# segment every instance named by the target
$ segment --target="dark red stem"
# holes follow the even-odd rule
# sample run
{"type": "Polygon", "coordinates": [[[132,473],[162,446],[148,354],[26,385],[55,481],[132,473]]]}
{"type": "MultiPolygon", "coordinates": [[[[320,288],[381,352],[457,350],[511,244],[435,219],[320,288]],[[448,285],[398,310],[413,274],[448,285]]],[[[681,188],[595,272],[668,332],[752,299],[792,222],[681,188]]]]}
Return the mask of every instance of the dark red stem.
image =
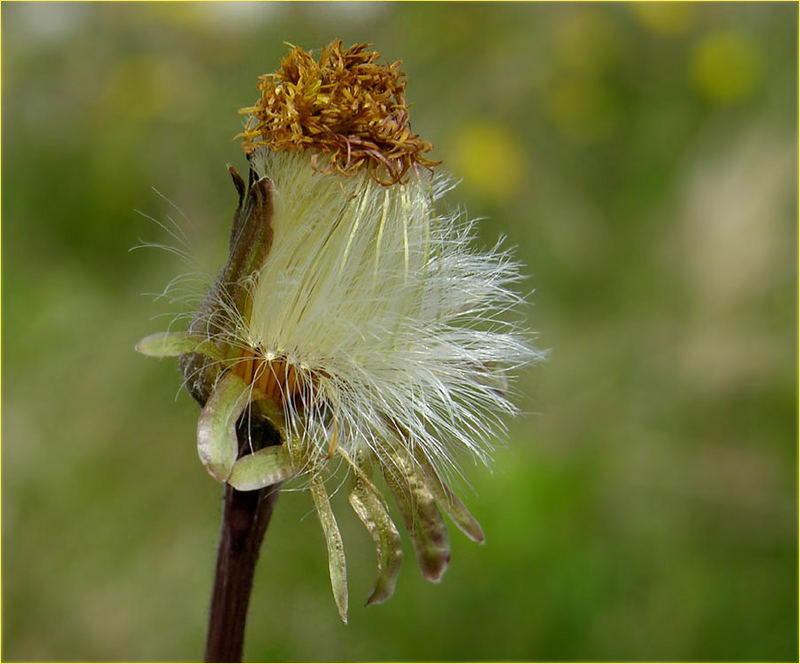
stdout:
{"type": "Polygon", "coordinates": [[[254,491],[240,492],[226,484],[223,518],[219,542],[205,656],[205,662],[242,662],[244,639],[249,601],[260,547],[270,520],[280,487],[276,485],[254,491]]]}

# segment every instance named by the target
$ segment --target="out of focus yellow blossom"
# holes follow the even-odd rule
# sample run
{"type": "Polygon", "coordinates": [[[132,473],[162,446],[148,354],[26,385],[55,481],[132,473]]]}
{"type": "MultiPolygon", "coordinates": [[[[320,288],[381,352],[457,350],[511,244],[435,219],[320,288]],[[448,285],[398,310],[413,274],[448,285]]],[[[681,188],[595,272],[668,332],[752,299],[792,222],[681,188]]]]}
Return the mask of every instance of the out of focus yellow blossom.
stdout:
{"type": "Polygon", "coordinates": [[[691,3],[683,2],[640,2],[626,5],[635,17],[645,28],[654,33],[665,36],[674,36],[685,34],[695,25],[697,13],[696,6],[691,3]]]}
{"type": "Polygon", "coordinates": [[[762,55],[757,46],[744,34],[728,31],[720,31],[708,35],[697,44],[691,55],[689,63],[689,75],[692,83],[701,95],[713,101],[724,102],[732,102],[746,97],[752,93],[758,84],[762,74],[762,55]]]}
{"type": "Polygon", "coordinates": [[[527,158],[520,146],[521,140],[505,125],[490,121],[476,120],[459,125],[455,130],[451,143],[452,153],[449,159],[453,173],[464,180],[467,186],[488,198],[504,202],[518,191],[528,169],[527,158]]]}

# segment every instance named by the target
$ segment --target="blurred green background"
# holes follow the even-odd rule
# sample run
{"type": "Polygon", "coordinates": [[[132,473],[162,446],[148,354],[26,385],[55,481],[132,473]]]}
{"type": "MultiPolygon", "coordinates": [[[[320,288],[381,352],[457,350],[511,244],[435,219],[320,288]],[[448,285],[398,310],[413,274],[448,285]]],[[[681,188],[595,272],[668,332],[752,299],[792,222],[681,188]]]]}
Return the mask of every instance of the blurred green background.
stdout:
{"type": "Polygon", "coordinates": [[[519,377],[525,416],[514,422],[508,445],[498,449],[493,472],[470,466],[464,498],[488,533],[482,548],[452,531],[453,562],[440,587],[423,582],[408,547],[395,598],[383,607],[361,608],[374,577],[374,550],[341,494],[334,499],[345,539],[351,582],[350,625],[340,624],[330,593],[323,540],[306,493],[283,494],[262,551],[250,616],[245,656],[251,660],[797,660],[796,366],[797,7],[794,3],[624,4],[61,4],[11,3],[2,5],[3,229],[2,654],[8,660],[196,660],[201,658],[222,495],[195,458],[196,406],[180,389],[176,363],[137,357],[132,346],[142,336],[163,329],[177,306],[147,298],[186,266],[158,250],[127,253],[141,239],[167,243],[168,235],[135,209],[162,220],[178,215],[157,189],[185,213],[197,253],[207,265],[221,267],[235,195],[224,165],[245,163],[233,137],[243,124],[235,111],[255,100],[255,76],[276,68],[288,42],[315,49],[335,38],[372,43],[388,60],[404,59],[414,126],[463,184],[448,198],[481,218],[485,244],[505,233],[528,268],[531,324],[552,357],[519,377]]]}

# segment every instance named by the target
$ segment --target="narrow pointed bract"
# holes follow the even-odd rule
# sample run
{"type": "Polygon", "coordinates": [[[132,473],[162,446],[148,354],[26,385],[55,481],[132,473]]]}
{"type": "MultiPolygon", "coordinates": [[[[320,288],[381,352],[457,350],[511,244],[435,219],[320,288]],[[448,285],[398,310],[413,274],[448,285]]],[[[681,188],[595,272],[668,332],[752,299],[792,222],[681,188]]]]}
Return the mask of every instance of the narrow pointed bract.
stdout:
{"type": "Polygon", "coordinates": [[[345,556],[341,535],[321,476],[317,474],[310,479],[309,487],[324,534],[328,552],[330,577],[334,597],[342,622],[347,622],[348,599],[345,556]]]}
{"type": "Polygon", "coordinates": [[[167,332],[163,333],[156,333],[140,340],[135,347],[136,351],[145,355],[153,357],[173,357],[188,353],[199,353],[212,360],[223,361],[224,357],[218,348],[206,336],[184,332],[167,332]]]}
{"type": "MultiPolygon", "coordinates": [[[[375,491],[358,473],[353,473],[351,489],[348,498],[352,508],[370,534],[376,548],[378,570],[374,588],[366,602],[367,606],[384,602],[393,594],[402,561],[401,536],[375,491]]],[[[362,469],[365,474],[370,472],[369,465],[362,461],[362,469]]]]}
{"type": "Polygon", "coordinates": [[[450,549],[446,526],[436,504],[433,494],[416,467],[400,455],[395,455],[393,466],[383,467],[384,476],[402,514],[414,547],[419,567],[424,578],[432,582],[439,582],[447,568],[450,560],[450,549]]]}
{"type": "Polygon", "coordinates": [[[424,478],[424,482],[431,492],[440,508],[448,515],[462,532],[473,541],[484,544],[485,536],[481,526],[459,498],[454,494],[450,488],[439,476],[435,469],[427,458],[417,450],[415,457],[419,470],[420,475],[424,478]]]}

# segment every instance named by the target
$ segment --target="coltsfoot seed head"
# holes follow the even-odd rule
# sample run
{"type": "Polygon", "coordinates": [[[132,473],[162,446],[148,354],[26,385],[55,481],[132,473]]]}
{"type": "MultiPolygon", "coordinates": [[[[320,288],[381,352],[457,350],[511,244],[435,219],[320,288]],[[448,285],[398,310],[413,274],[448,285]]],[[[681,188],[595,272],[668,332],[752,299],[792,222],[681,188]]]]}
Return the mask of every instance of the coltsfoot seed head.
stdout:
{"type": "Polygon", "coordinates": [[[432,148],[411,131],[400,64],[378,65],[378,55],[361,43],[345,50],[337,39],[316,59],[294,45],[276,73],[259,77],[260,100],[252,107],[242,136],[250,168],[248,183],[231,171],[240,199],[233,226],[228,263],[186,332],[154,335],[140,342],[138,349],[150,355],[180,355],[187,387],[203,407],[198,427],[198,453],[213,477],[240,490],[252,490],[305,476],[326,536],[334,595],[344,620],[347,603],[344,551],[323,483],[342,459],[351,469],[350,503],[374,539],[378,558],[378,580],[368,603],[382,602],[392,594],[402,555],[399,536],[371,476],[374,468],[381,472],[402,513],[424,577],[438,582],[449,561],[449,546],[441,509],[473,540],[483,541],[483,530],[445,483],[465,454],[487,462],[495,436],[504,432],[504,418],[517,413],[508,391],[508,373],[543,356],[532,348],[516,307],[524,300],[514,291],[520,279],[519,263],[499,244],[487,252],[474,249],[474,224],[459,213],[438,214],[435,203],[453,185],[423,154],[432,148]],[[272,444],[248,439],[244,422],[264,421],[276,434],[272,444]]]}

